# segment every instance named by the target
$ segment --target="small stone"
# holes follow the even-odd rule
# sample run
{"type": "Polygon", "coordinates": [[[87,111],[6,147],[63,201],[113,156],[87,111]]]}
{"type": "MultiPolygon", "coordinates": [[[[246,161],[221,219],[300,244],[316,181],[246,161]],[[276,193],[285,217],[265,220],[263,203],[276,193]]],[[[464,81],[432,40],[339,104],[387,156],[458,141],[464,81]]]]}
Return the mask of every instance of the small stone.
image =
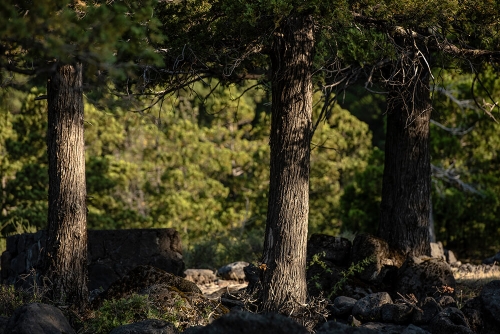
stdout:
{"type": "Polygon", "coordinates": [[[357,301],[356,299],[348,297],[342,296],[340,296],[334,299],[333,305],[331,310],[334,317],[346,317],[351,314],[354,306],[357,301]]]}
{"type": "Polygon", "coordinates": [[[392,303],[392,300],[389,294],[385,292],[380,292],[378,293],[371,294],[357,301],[354,306],[352,311],[352,315],[364,322],[375,321],[381,320],[381,306],[385,304],[392,303]]]}

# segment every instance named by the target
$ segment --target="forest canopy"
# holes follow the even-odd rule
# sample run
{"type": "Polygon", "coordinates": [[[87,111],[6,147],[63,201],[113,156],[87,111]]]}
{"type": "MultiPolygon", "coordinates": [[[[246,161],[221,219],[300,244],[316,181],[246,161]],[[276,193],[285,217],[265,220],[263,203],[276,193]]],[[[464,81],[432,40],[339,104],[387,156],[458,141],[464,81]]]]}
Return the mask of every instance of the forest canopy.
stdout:
{"type": "Polygon", "coordinates": [[[54,65],[54,60],[71,62],[75,59],[84,63],[86,172],[88,227],[97,229],[173,227],[181,232],[192,264],[214,266],[223,261],[259,257],[268,206],[270,152],[271,102],[270,55],[276,30],[292,15],[314,17],[314,70],[313,123],[318,126],[311,141],[309,196],[309,233],[376,233],[380,219],[386,119],[386,65],[407,54],[393,40],[403,31],[433,52],[434,62],[425,63],[431,72],[430,92],[433,107],[431,125],[432,213],[437,239],[462,256],[479,258],[497,251],[500,243],[495,237],[500,230],[496,222],[500,181],[497,171],[499,145],[497,124],[498,69],[473,57],[486,55],[458,47],[484,49],[492,56],[498,43],[496,5],[493,1],[335,1],[331,3],[286,1],[261,2],[195,0],[182,2],[150,2],[72,3],[32,2],[10,3],[2,12],[0,27],[7,37],[2,43],[0,106],[0,216],[1,236],[47,227],[48,165],[46,142],[47,122],[47,103],[38,97],[47,93],[41,81],[54,65]],[[367,82],[344,86],[335,93],[335,80],[354,81],[365,74],[367,82]],[[135,90],[153,96],[153,102],[146,94],[131,105],[129,91],[135,90]],[[209,264],[203,257],[208,247],[215,256],[209,264]]]}

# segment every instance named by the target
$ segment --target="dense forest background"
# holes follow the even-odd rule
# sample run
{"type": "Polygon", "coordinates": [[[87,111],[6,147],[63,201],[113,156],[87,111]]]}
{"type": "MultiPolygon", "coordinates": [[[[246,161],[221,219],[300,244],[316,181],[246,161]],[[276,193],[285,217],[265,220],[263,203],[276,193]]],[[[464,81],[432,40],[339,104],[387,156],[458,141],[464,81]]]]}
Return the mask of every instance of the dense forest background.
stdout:
{"type": "MultiPolygon", "coordinates": [[[[146,98],[138,105],[124,103],[125,97],[108,97],[112,102],[103,107],[90,95],[86,97],[85,112],[88,224],[90,229],[113,229],[174,227],[181,233],[188,265],[194,267],[214,267],[233,260],[255,260],[261,255],[266,216],[269,175],[270,92],[263,83],[250,82],[240,85],[223,86],[216,80],[197,84],[148,109],[149,102],[146,98]]],[[[500,82],[491,68],[484,68],[478,78],[455,71],[435,71],[432,89],[433,111],[431,129],[431,152],[433,176],[432,206],[436,238],[463,258],[480,259],[497,252],[500,247],[499,201],[500,187],[500,124],[477,107],[491,96],[496,102],[500,94],[500,82]]],[[[351,235],[364,232],[375,233],[378,225],[384,157],[384,127],[385,95],[370,93],[362,87],[354,87],[341,96],[326,121],[319,124],[312,141],[309,232],[351,235]]],[[[48,173],[45,135],[47,126],[46,101],[34,99],[45,92],[45,88],[33,88],[29,93],[11,88],[0,90],[0,223],[2,236],[45,228],[47,221],[48,173]]],[[[316,92],[314,112],[317,118],[322,107],[321,92],[316,92]]]]}

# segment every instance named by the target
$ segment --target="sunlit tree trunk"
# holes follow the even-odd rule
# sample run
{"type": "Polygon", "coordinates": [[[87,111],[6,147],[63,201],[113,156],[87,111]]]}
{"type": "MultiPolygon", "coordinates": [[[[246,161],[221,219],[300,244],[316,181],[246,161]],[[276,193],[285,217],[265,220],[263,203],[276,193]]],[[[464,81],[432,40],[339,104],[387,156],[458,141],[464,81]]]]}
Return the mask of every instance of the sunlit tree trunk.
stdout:
{"type": "Polygon", "coordinates": [[[271,56],[272,62],[272,120],[270,140],[271,151],[270,172],[270,184],[266,230],[262,263],[266,266],[262,270],[263,292],[262,290],[263,311],[283,311],[293,302],[305,303],[307,297],[306,278],[306,252],[309,204],[310,141],[312,133],[312,85],[311,76],[314,45],[313,20],[309,15],[286,18],[275,33],[271,56]]]}
{"type": "Polygon", "coordinates": [[[84,136],[84,111],[82,85],[82,64],[73,65],[58,65],[55,71],[48,80],[48,129],[47,138],[49,165],[49,184],[48,235],[43,265],[43,274],[49,281],[51,288],[50,298],[57,303],[75,306],[82,310],[88,304],[87,273],[87,241],[86,208],[85,159],[84,136]]]}

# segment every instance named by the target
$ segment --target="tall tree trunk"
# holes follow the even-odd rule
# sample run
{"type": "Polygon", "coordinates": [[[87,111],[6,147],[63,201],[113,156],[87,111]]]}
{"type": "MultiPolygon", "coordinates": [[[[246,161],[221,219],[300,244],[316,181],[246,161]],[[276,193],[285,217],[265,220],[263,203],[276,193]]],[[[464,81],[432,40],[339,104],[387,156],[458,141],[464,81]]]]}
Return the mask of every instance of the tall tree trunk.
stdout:
{"type": "Polygon", "coordinates": [[[304,303],[307,297],[306,278],[306,254],[309,202],[310,142],[312,134],[312,66],[314,43],[313,22],[310,16],[304,15],[286,19],[275,34],[272,50],[272,120],[270,140],[271,151],[270,172],[270,184],[266,230],[262,262],[266,268],[261,271],[263,311],[285,311],[294,302],[304,303]]]}
{"type": "Polygon", "coordinates": [[[84,134],[84,113],[82,83],[82,64],[74,65],[59,65],[48,81],[48,127],[47,140],[49,164],[49,195],[48,218],[48,234],[45,255],[43,265],[43,273],[45,277],[49,278],[51,286],[51,297],[54,302],[74,306],[80,309],[84,309],[88,303],[88,297],[86,202],[85,161],[84,134]]]}
{"type": "Polygon", "coordinates": [[[406,51],[401,53],[403,58],[413,53],[413,59],[400,58],[393,72],[398,73],[396,79],[398,83],[390,88],[387,111],[387,128],[381,211],[381,222],[379,228],[379,235],[387,241],[390,245],[406,254],[414,256],[430,254],[429,233],[431,174],[429,144],[429,130],[431,111],[429,80],[430,75],[429,66],[429,54],[425,52],[425,46],[418,43],[409,37],[400,37],[395,40],[406,51]],[[418,51],[415,46],[419,47],[418,51]]]}

